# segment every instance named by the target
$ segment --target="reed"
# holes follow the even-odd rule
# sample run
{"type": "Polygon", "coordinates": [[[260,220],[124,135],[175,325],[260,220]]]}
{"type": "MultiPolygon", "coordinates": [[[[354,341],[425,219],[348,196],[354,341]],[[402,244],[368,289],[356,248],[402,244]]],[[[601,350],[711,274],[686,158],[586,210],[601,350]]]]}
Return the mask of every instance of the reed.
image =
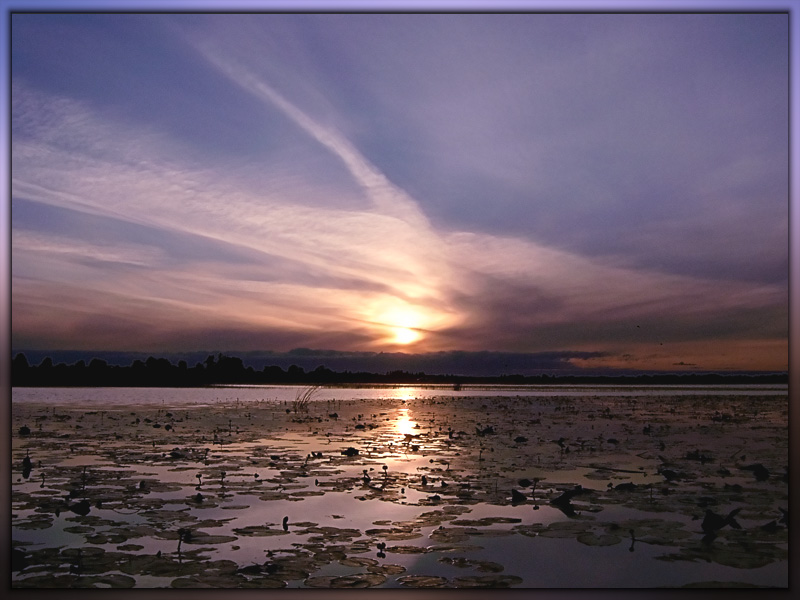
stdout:
{"type": "Polygon", "coordinates": [[[295,413],[304,412],[308,412],[309,404],[311,400],[319,390],[319,386],[311,386],[298,391],[292,403],[292,408],[295,413]]]}

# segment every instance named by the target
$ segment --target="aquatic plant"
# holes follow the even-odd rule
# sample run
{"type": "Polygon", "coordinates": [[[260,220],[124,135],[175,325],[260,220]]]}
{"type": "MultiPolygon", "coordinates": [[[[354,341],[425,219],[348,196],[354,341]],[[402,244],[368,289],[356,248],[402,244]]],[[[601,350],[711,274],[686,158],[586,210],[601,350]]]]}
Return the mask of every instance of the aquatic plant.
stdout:
{"type": "Polygon", "coordinates": [[[186,528],[179,528],[177,534],[178,532],[178,543],[177,552],[180,557],[181,551],[181,546],[184,541],[189,542],[192,538],[192,534],[190,529],[186,528]]]}
{"type": "Polygon", "coordinates": [[[294,413],[307,412],[311,399],[316,395],[319,390],[319,386],[311,386],[298,391],[292,403],[292,409],[294,413]]]}
{"type": "MultiPolygon", "coordinates": [[[[569,411],[515,413],[510,401],[499,407],[496,437],[473,435],[472,427],[486,419],[481,398],[448,405],[453,421],[423,434],[422,454],[404,452],[417,440],[398,433],[392,411],[353,416],[364,404],[346,403],[327,433],[307,424],[318,417],[283,415],[284,404],[253,405],[253,427],[231,442],[225,432],[235,431],[228,404],[197,411],[192,423],[163,438],[165,430],[137,429],[135,422],[114,422],[122,438],[97,430],[102,414],[69,409],[85,425],[81,433],[51,416],[35,439],[15,439],[13,468],[18,472],[31,447],[35,480],[14,482],[13,526],[20,539],[67,540],[68,548],[42,548],[17,542],[11,562],[14,587],[214,587],[218,588],[501,587],[554,584],[534,562],[527,569],[513,556],[530,541],[544,552],[558,544],[570,558],[583,556],[586,547],[600,558],[628,554],[641,565],[645,557],[671,563],[676,585],[696,582],[684,563],[694,572],[707,562],[739,569],[735,581],[760,580],[753,567],[787,562],[788,514],[777,507],[787,507],[789,488],[782,477],[786,456],[782,422],[720,434],[698,427],[695,406],[678,402],[674,442],[657,454],[658,440],[645,436],[642,421],[618,419],[603,430],[602,440],[618,438],[622,443],[603,459],[584,460],[582,440],[595,444],[590,422],[572,421],[569,411]],[[542,424],[526,445],[515,441],[511,421],[530,423],[537,413],[542,424]],[[741,506],[741,529],[726,519],[725,505],[741,506]],[[702,528],[706,507],[720,510],[723,527],[715,529],[710,518],[702,528]],[[725,457],[734,485],[720,479],[718,457],[725,457]],[[204,447],[213,432],[226,439],[212,454],[204,447]],[[774,472],[759,482],[756,465],[764,465],[774,472]],[[489,505],[502,506],[502,516],[483,516],[489,505]],[[557,439],[562,432],[572,454],[561,453],[557,439]],[[734,453],[733,444],[746,442],[747,458],[734,453]],[[630,519],[644,512],[660,514],[650,519],[630,519]],[[767,426],[776,428],[773,437],[761,440],[767,426]],[[420,563],[401,555],[430,555],[420,563]],[[507,545],[488,539],[508,535],[507,545]],[[327,526],[342,519],[348,529],[327,526]],[[589,488],[597,479],[603,481],[600,491],[589,488]],[[325,443],[325,453],[311,449],[325,443]],[[470,545],[485,539],[486,547],[470,545]]],[[[17,406],[11,431],[34,418],[40,407],[17,406]]],[[[652,435],[662,435],[660,399],[651,401],[652,435]]],[[[434,419],[420,406],[441,405],[442,400],[415,400],[423,427],[434,419]]],[[[145,414],[164,424],[165,411],[152,408],[145,414]]],[[[568,578],[578,560],[565,561],[563,577],[568,578]]],[[[530,411],[553,405],[554,399],[531,404],[530,411]]],[[[646,583],[664,584],[655,570],[646,583]]],[[[601,400],[616,408],[624,400],[601,400]]],[[[375,406],[396,408],[388,399],[375,406]]],[[[104,427],[111,428],[112,414],[107,413],[104,427]]],[[[597,446],[608,453],[611,442],[597,446]]]]}

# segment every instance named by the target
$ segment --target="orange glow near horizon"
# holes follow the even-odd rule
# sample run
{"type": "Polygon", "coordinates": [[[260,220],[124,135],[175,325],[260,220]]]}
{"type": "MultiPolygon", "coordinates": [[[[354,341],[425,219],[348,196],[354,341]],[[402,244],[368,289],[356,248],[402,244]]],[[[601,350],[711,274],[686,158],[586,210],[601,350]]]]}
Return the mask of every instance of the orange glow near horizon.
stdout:
{"type": "Polygon", "coordinates": [[[774,371],[788,370],[788,341],[778,339],[764,339],[762,340],[738,340],[679,342],[646,345],[642,344],[612,349],[608,356],[587,359],[573,358],[568,361],[576,367],[587,368],[612,368],[675,371],[715,371],[722,372],[735,370],[774,371]]]}

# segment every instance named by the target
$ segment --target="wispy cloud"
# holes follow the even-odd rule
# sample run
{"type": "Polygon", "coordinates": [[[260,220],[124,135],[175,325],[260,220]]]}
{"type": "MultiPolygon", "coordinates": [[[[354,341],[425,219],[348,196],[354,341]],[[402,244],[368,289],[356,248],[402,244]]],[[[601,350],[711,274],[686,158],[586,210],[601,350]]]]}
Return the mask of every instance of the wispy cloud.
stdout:
{"type": "MultiPolygon", "coordinates": [[[[140,244],[133,244],[125,245],[113,244],[97,245],[78,240],[73,237],[46,235],[30,231],[16,230],[12,232],[12,245],[17,252],[16,257],[30,257],[35,261],[37,257],[45,262],[59,258],[66,262],[81,261],[91,262],[110,263],[143,267],[151,267],[158,263],[164,254],[153,247],[140,244]]],[[[19,269],[29,275],[31,266],[19,269]]]]}
{"type": "MultiPolygon", "coordinates": [[[[435,230],[409,196],[386,181],[365,158],[334,133],[321,134],[317,123],[283,100],[279,109],[292,112],[334,155],[350,163],[357,181],[376,202],[372,209],[357,211],[286,202],[281,196],[259,197],[222,172],[183,164],[162,151],[173,144],[91,115],[82,105],[57,102],[57,110],[40,114],[50,128],[37,124],[40,135],[15,138],[13,194],[26,199],[172,231],[191,233],[255,251],[254,261],[240,266],[208,260],[166,265],[159,264],[162,255],[141,245],[93,246],[81,240],[15,231],[13,242],[15,263],[29,262],[14,273],[40,274],[50,284],[63,284],[66,277],[93,282],[80,306],[92,306],[95,293],[123,295],[149,304],[140,319],[153,310],[151,303],[178,308],[201,317],[174,317],[173,325],[190,319],[194,328],[211,315],[223,323],[267,329],[326,330],[340,333],[359,332],[357,339],[391,340],[392,325],[425,330],[430,349],[443,349],[487,342],[473,339],[476,331],[497,343],[538,347],[537,333],[552,327],[597,322],[632,322],[660,315],[712,315],[724,310],[765,308],[782,302],[783,289],[775,286],[744,286],[621,268],[515,238],[435,230]],[[146,270],[96,269],[93,276],[86,260],[150,267],[146,270]],[[63,147],[74,133],[69,123],[80,123],[81,151],[63,147]],[[123,157],[107,142],[112,131],[125,142],[123,157]],[[41,271],[48,262],[52,267],[48,275],[41,271]]],[[[111,301],[95,310],[111,315],[111,301]]],[[[135,309],[128,307],[124,318],[134,318],[135,309]]],[[[18,281],[20,295],[27,284],[18,281]]],[[[589,334],[588,345],[599,342],[589,334]]]]}
{"type": "MultiPolygon", "coordinates": [[[[419,341],[407,347],[418,350],[601,351],[602,355],[570,355],[581,361],[626,361],[661,351],[660,346],[686,351],[739,335],[780,350],[787,303],[785,282],[777,278],[711,277],[706,266],[692,275],[671,273],[612,252],[592,256],[529,237],[458,227],[431,216],[435,203],[393,180],[365,148],[357,116],[337,114],[337,102],[324,103],[331,90],[309,78],[301,81],[303,93],[319,102],[304,101],[271,79],[274,70],[260,68],[255,54],[226,52],[227,46],[198,35],[188,39],[201,65],[259,108],[245,114],[254,128],[281,132],[239,163],[232,152],[219,159],[167,131],[110,108],[40,89],[19,78],[12,83],[12,196],[33,206],[47,206],[114,225],[115,231],[138,230],[115,241],[88,227],[72,230],[13,223],[14,344],[57,337],[65,343],[80,330],[104,345],[140,327],[139,344],[183,344],[225,339],[234,350],[318,345],[348,350],[396,348],[400,331],[414,332],[419,341]]],[[[458,94],[447,104],[433,86],[410,122],[418,129],[440,116],[445,125],[431,127],[423,152],[445,152],[455,139],[464,141],[457,152],[434,163],[456,187],[471,184],[462,166],[472,163],[479,176],[519,190],[529,183],[520,170],[528,159],[544,181],[553,149],[562,159],[578,133],[567,131],[520,147],[528,132],[513,132],[514,117],[500,111],[489,121],[467,123],[476,101],[499,106],[520,88],[503,75],[479,99],[458,94]],[[504,131],[503,157],[479,143],[493,131],[504,131]],[[463,113],[463,119],[445,119],[448,110],[463,113]]],[[[697,195],[732,193],[770,168],[764,161],[739,159],[738,168],[720,166],[697,189],[697,195]]],[[[613,248],[670,245],[672,232],[686,232],[687,221],[678,217],[633,230],[613,248]]],[[[390,85],[379,99],[397,108],[408,96],[394,96],[390,85]]],[[[466,70],[450,80],[456,92],[469,80],[466,70]]],[[[693,349],[691,359],[664,355],[663,361],[700,363],[693,349]]],[[[785,224],[765,215],[764,220],[780,236],[785,224]]],[[[553,81],[545,64],[533,69],[543,81],[553,81]]],[[[694,246],[669,252],[691,259],[694,246]]],[[[480,208],[489,220],[492,204],[487,199],[480,208]]],[[[713,202],[700,209],[710,223],[713,202]]],[[[536,76],[522,87],[540,86],[536,76]]],[[[739,195],[733,207],[747,204],[739,195]]],[[[604,132],[588,131],[593,140],[604,132]]],[[[764,244],[765,257],[775,248],[764,244]]]]}
{"type": "MultiPolygon", "coordinates": [[[[407,221],[374,209],[369,211],[344,210],[293,203],[278,195],[266,198],[253,194],[226,173],[181,165],[163,151],[172,144],[89,115],[83,106],[59,101],[55,113],[44,113],[42,119],[52,123],[52,130],[31,139],[22,133],[15,140],[13,194],[29,200],[178,232],[186,232],[253,249],[265,255],[260,275],[269,285],[250,280],[231,281],[229,264],[212,278],[208,265],[191,275],[201,290],[221,279],[231,297],[239,297],[244,288],[275,309],[296,313],[287,306],[303,306],[308,314],[294,316],[294,324],[319,321],[324,313],[326,326],[331,319],[378,324],[399,300],[418,312],[414,326],[427,327],[441,317],[426,317],[442,301],[434,284],[443,265],[432,252],[439,243],[427,229],[420,230],[420,217],[407,221]],[[270,255],[291,260],[332,281],[337,279],[358,282],[347,289],[304,286],[303,275],[294,280],[276,282],[271,273],[270,255]],[[104,147],[110,129],[125,140],[125,157],[118,156],[114,148],[104,147]],[[70,123],[79,123],[84,140],[80,154],[68,147],[72,134],[70,123]],[[98,140],[94,144],[91,132],[96,130],[98,140]]],[[[23,253],[31,249],[20,236],[15,252],[23,253]]],[[[233,308],[218,301],[219,311],[233,308]]],[[[18,114],[26,115],[25,106],[17,105],[18,114]]],[[[81,244],[77,244],[73,253],[80,252],[81,244]]]]}

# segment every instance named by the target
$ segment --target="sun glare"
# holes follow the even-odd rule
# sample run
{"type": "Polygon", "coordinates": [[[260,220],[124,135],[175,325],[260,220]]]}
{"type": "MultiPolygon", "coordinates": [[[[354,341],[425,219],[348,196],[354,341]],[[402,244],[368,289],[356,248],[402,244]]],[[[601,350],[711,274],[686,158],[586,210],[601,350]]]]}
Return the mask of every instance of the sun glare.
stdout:
{"type": "Polygon", "coordinates": [[[418,340],[422,337],[421,334],[413,329],[405,327],[398,327],[395,331],[395,343],[404,345],[412,343],[418,340]]]}
{"type": "Polygon", "coordinates": [[[363,319],[374,327],[375,345],[385,345],[408,346],[426,343],[433,332],[451,326],[457,320],[456,315],[445,310],[440,306],[429,306],[422,302],[412,302],[397,298],[383,296],[375,299],[362,308],[363,319]]]}
{"type": "Polygon", "coordinates": [[[425,316],[415,307],[402,306],[397,305],[382,309],[380,319],[388,327],[389,337],[386,339],[391,343],[402,345],[406,345],[411,344],[420,340],[424,337],[421,328],[426,320],[425,316]]]}
{"type": "Polygon", "coordinates": [[[401,409],[401,413],[395,423],[396,428],[399,434],[404,436],[407,435],[413,435],[417,428],[417,423],[409,418],[407,409],[401,409]]]}

